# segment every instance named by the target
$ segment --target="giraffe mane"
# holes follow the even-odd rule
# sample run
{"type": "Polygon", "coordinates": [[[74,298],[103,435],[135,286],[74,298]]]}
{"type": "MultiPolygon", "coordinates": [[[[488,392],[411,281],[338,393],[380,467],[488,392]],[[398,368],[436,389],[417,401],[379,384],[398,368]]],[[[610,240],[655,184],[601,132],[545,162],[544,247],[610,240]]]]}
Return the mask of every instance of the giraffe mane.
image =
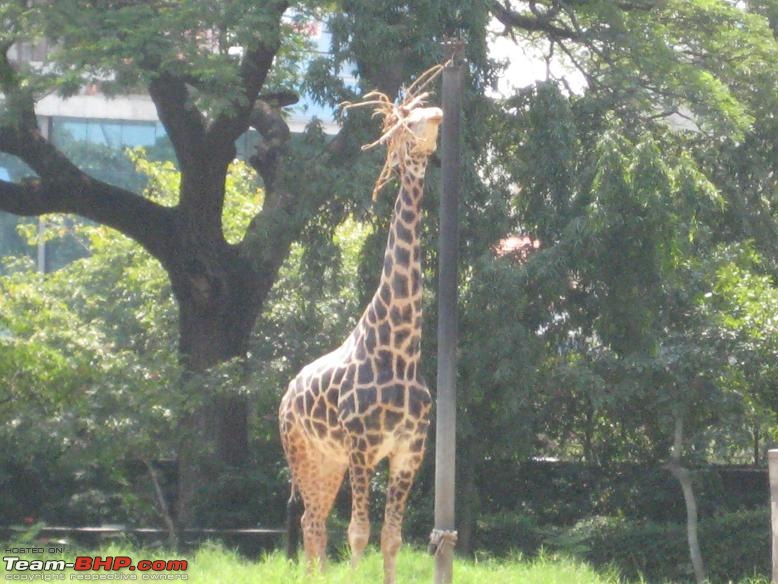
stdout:
{"type": "Polygon", "coordinates": [[[398,103],[393,102],[387,95],[379,91],[374,90],[364,95],[360,102],[342,102],[341,107],[341,112],[364,107],[374,107],[372,117],[383,116],[382,135],[376,140],[361,147],[363,151],[368,150],[383,144],[387,145],[387,155],[382,169],[376,181],[372,194],[372,199],[375,203],[380,190],[391,181],[393,168],[392,161],[395,155],[399,155],[399,150],[405,142],[405,137],[409,137],[415,141],[415,137],[407,125],[410,114],[414,109],[425,105],[430,92],[423,91],[452,61],[451,59],[444,63],[435,65],[422,73],[408,88],[401,92],[402,100],[398,103]],[[408,132],[402,132],[403,128],[408,132]]]}

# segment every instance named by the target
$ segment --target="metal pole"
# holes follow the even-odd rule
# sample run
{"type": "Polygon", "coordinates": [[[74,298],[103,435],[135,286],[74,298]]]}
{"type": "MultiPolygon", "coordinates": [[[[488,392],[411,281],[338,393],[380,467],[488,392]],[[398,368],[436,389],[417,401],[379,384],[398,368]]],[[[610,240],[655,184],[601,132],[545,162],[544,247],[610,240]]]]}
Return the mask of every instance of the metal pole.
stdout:
{"type": "Polygon", "coordinates": [[[778,450],[773,449],[768,451],[768,462],[771,504],[772,534],[772,584],[778,584],[778,450]]]}
{"type": "MultiPolygon", "coordinates": [[[[47,254],[45,238],[46,226],[45,220],[39,215],[37,229],[37,268],[39,273],[43,274],[47,272],[47,254]]],[[[52,127],[52,120],[51,116],[39,116],[39,124],[42,137],[47,141],[51,141],[52,127]]]]}
{"type": "Polygon", "coordinates": [[[453,556],[455,540],[455,503],[456,387],[458,221],[458,202],[460,190],[460,114],[464,73],[462,58],[462,43],[454,45],[454,61],[444,69],[442,76],[442,107],[444,115],[441,130],[442,185],[440,206],[439,257],[437,393],[435,463],[435,527],[431,539],[435,552],[435,584],[451,584],[453,577],[453,556]]]}
{"type": "Polygon", "coordinates": [[[37,232],[37,271],[42,274],[46,274],[47,270],[45,234],[46,230],[46,224],[44,219],[40,216],[38,217],[37,232]]]}

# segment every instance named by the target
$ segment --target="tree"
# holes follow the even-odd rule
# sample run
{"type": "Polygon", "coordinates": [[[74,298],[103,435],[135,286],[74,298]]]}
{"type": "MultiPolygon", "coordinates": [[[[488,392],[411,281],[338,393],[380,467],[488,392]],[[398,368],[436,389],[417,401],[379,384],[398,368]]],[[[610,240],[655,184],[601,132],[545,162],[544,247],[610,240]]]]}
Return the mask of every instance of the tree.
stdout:
{"type": "MultiPolygon", "coordinates": [[[[329,251],[295,242],[265,305],[258,334],[249,341],[250,362],[229,362],[200,375],[197,385],[177,383],[181,369],[175,358],[176,310],[171,288],[161,264],[132,240],[105,226],[81,225],[75,229],[50,222],[50,236],[76,238],[91,254],[44,276],[29,269],[29,260],[22,255],[5,259],[9,272],[0,278],[0,378],[5,381],[0,419],[0,479],[5,495],[0,498],[0,512],[16,523],[27,514],[52,522],[111,522],[140,526],[162,522],[175,538],[173,510],[168,506],[171,462],[178,452],[180,426],[212,395],[228,392],[247,396],[258,415],[252,419],[250,470],[227,469],[210,480],[195,510],[200,521],[212,526],[277,525],[282,521],[287,482],[274,416],[265,414],[276,407],[277,391],[309,354],[333,345],[358,312],[356,294],[349,282],[355,277],[360,247],[368,230],[349,219],[336,228],[329,251]],[[23,488],[13,488],[15,474],[29,478],[27,490],[39,495],[25,498],[23,488]],[[230,505],[212,505],[227,498],[230,505]]],[[[262,203],[263,191],[256,186],[255,173],[243,162],[232,163],[227,176],[224,225],[227,241],[238,239],[262,203]]],[[[141,150],[130,152],[138,174],[147,181],[143,195],[163,205],[175,201],[180,175],[172,163],[150,162],[141,150]]],[[[22,235],[35,241],[37,230],[31,225],[22,235]]]]}
{"type": "MultiPolygon", "coordinates": [[[[30,5],[10,0],[0,5],[4,31],[0,44],[0,87],[5,97],[2,106],[0,150],[19,158],[35,171],[36,178],[20,182],[0,181],[0,209],[22,215],[73,213],[111,227],[137,241],[161,263],[169,277],[179,310],[179,355],[186,371],[193,374],[246,353],[249,335],[291,245],[328,194],[321,171],[343,152],[336,147],[327,148],[322,134],[312,131],[290,157],[290,134],[279,109],[291,100],[288,91],[304,39],[296,28],[306,17],[304,11],[284,20],[288,3],[124,3],[72,2],[30,5]],[[181,173],[178,201],[165,205],[93,178],[66,158],[40,134],[34,114],[34,101],[45,92],[58,89],[67,95],[88,82],[98,83],[106,93],[145,86],[171,141],[181,173]],[[234,141],[253,125],[264,139],[253,163],[263,177],[265,203],[237,241],[227,241],[223,227],[226,172],[235,154],[234,141]],[[42,37],[57,45],[43,71],[12,63],[8,54],[14,42],[42,37]]],[[[216,435],[217,460],[239,465],[247,452],[246,402],[228,394],[208,404],[211,416],[199,411],[190,422],[190,435],[182,439],[182,469],[179,517],[182,526],[189,523],[188,509],[197,481],[192,458],[199,447],[186,451],[192,433],[216,435]]]]}
{"type": "MultiPolygon", "coordinates": [[[[6,408],[2,428],[8,448],[2,463],[15,460],[44,461],[44,475],[51,476],[58,470],[62,475],[109,476],[131,488],[108,492],[107,478],[93,488],[95,493],[105,492],[106,499],[116,501],[116,517],[147,518],[150,511],[133,499],[148,499],[148,490],[137,492],[130,465],[144,461],[153,472],[151,461],[172,458],[178,451],[176,437],[186,417],[203,398],[177,381],[181,374],[175,359],[175,308],[169,284],[161,265],[135,242],[106,226],[82,225],[75,228],[49,220],[49,237],[76,239],[91,253],[46,276],[27,269],[23,255],[8,262],[9,274],[2,278],[3,299],[0,303],[0,326],[4,359],[0,369],[12,407],[6,408]]],[[[247,223],[246,211],[259,208],[261,191],[252,186],[253,173],[243,165],[231,168],[226,187],[231,199],[225,213],[225,234],[234,237],[236,224],[247,223]]],[[[138,151],[131,154],[141,174],[150,180],[144,195],[161,205],[174,201],[179,176],[172,164],[151,164],[138,151]]],[[[151,497],[168,525],[172,522],[164,497],[151,497]]],[[[77,509],[67,509],[67,497],[53,506],[52,514],[78,513],[77,509]]],[[[33,225],[21,232],[34,242],[38,232],[33,225]]],[[[74,493],[73,499],[90,499],[90,489],[74,493]]]]}
{"type": "MultiPolygon", "coordinates": [[[[752,236],[768,254],[775,222],[769,211],[774,184],[775,157],[754,145],[771,133],[770,116],[752,96],[755,91],[769,102],[776,77],[769,66],[765,76],[753,76],[740,59],[771,63],[777,45],[765,19],[724,3],[616,3],[530,2],[526,15],[501,4],[496,13],[509,32],[518,29],[547,35],[548,51],[560,50],[588,79],[585,94],[578,98],[562,80],[515,93],[495,116],[494,166],[488,174],[496,187],[516,192],[517,226],[541,239],[541,249],[520,269],[526,273],[524,319],[547,344],[546,356],[533,366],[539,381],[530,391],[538,399],[557,397],[555,412],[540,418],[560,445],[575,441],[571,450],[589,462],[603,463],[636,456],[670,459],[669,467],[681,483],[687,505],[690,550],[698,582],[705,578],[696,533],[696,506],[689,472],[682,461],[704,456],[698,445],[714,441],[704,429],[745,419],[745,404],[724,379],[732,346],[713,342],[716,319],[699,308],[711,285],[700,265],[712,261],[723,245],[752,236]],[[691,117],[693,132],[670,133],[657,121],[680,115],[691,117]],[[720,166],[722,152],[732,152],[733,166],[720,166]],[[718,27],[738,21],[737,33],[718,27]],[[768,123],[751,125],[753,116],[768,123]]],[[[770,340],[761,349],[769,353],[770,340]]]]}

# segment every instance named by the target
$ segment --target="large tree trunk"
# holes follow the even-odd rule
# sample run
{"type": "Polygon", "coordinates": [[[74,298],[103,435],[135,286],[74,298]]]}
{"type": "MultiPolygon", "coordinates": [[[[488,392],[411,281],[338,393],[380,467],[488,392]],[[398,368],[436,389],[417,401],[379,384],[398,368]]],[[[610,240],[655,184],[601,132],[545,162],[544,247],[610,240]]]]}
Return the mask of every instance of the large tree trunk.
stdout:
{"type": "MultiPolygon", "coordinates": [[[[180,260],[169,270],[179,308],[179,347],[184,374],[182,380],[185,395],[192,396],[189,412],[183,423],[179,453],[178,499],[176,507],[177,523],[180,530],[198,523],[193,515],[197,507],[198,494],[224,470],[244,467],[248,460],[248,404],[245,398],[210,386],[207,375],[208,369],[232,359],[240,359],[246,355],[250,333],[264,297],[260,279],[251,264],[239,256],[233,248],[224,242],[203,242],[188,238],[190,245],[183,248],[178,256],[180,260]]],[[[231,500],[219,500],[219,494],[209,493],[209,508],[228,511],[231,506],[231,500]]]]}
{"type": "MultiPolygon", "coordinates": [[[[243,255],[239,247],[228,244],[218,232],[213,238],[203,237],[204,229],[187,227],[185,235],[176,239],[183,243],[173,256],[176,260],[167,267],[179,308],[179,350],[183,371],[184,394],[192,397],[192,407],[182,425],[179,452],[178,500],[176,506],[177,525],[179,530],[204,522],[196,517],[199,495],[210,485],[214,485],[221,477],[244,473],[249,459],[248,413],[249,403],[245,397],[212,385],[215,378],[208,376],[208,370],[227,361],[245,358],[252,329],[292,240],[287,232],[285,245],[278,245],[258,262],[243,255]]],[[[236,493],[228,483],[219,490],[207,489],[208,512],[218,514],[218,520],[211,516],[210,525],[235,524],[235,516],[240,514],[244,493],[236,493]]],[[[238,375],[242,374],[242,366],[238,363],[238,375]]]]}

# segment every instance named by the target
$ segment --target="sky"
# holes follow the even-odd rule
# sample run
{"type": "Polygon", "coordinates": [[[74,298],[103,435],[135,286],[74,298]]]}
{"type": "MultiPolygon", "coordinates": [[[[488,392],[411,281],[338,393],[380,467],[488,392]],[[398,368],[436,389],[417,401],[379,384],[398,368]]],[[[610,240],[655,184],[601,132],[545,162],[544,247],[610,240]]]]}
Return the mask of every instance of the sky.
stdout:
{"type": "Polygon", "coordinates": [[[505,62],[507,66],[499,81],[494,93],[498,97],[512,94],[516,89],[528,86],[538,81],[547,79],[549,70],[552,76],[559,78],[564,77],[572,90],[576,92],[582,92],[586,82],[582,74],[556,55],[551,60],[550,64],[546,63],[544,51],[548,50],[546,46],[533,45],[519,38],[516,43],[510,36],[504,36],[499,34],[503,27],[494,20],[489,29],[489,42],[490,56],[496,60],[505,62]]]}
{"type": "MultiPolygon", "coordinates": [[[[511,37],[499,35],[503,27],[494,20],[490,28],[490,54],[493,58],[506,64],[506,68],[500,77],[497,86],[490,94],[495,97],[510,96],[517,89],[547,78],[547,66],[542,48],[520,40],[517,44],[511,37]]],[[[291,122],[303,126],[311,116],[315,116],[325,122],[325,132],[334,133],[337,129],[331,109],[313,103],[304,97],[294,109],[294,113],[291,122]]],[[[585,80],[581,74],[555,56],[550,63],[550,73],[556,77],[565,77],[570,88],[574,91],[583,91],[585,80]]],[[[323,25],[318,24],[311,28],[314,54],[326,53],[329,49],[330,36],[323,25]]]]}

